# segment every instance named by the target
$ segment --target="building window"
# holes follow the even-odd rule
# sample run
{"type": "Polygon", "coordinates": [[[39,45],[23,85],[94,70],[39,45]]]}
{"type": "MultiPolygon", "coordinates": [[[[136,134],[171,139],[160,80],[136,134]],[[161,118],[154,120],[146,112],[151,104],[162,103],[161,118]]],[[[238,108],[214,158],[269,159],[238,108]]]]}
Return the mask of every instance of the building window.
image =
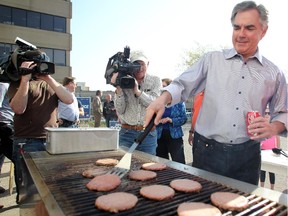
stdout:
{"type": "Polygon", "coordinates": [[[66,32],[66,19],[62,17],[60,17],[54,16],[54,31],[59,32],[66,32]]]}
{"type": "Polygon", "coordinates": [[[27,27],[46,30],[59,32],[66,33],[66,18],[64,17],[55,16],[47,14],[31,11],[15,8],[8,7],[6,6],[0,5],[0,23],[11,25],[14,25],[27,27]]]}
{"type": "Polygon", "coordinates": [[[26,18],[26,12],[25,10],[13,8],[12,11],[12,21],[13,25],[22,26],[24,26],[25,28],[26,25],[27,16],[26,18]]]}
{"type": "Polygon", "coordinates": [[[53,16],[51,15],[45,14],[41,14],[41,29],[52,31],[53,31],[53,16]]]}
{"type": "Polygon", "coordinates": [[[11,45],[10,44],[6,44],[0,43],[0,56],[5,55],[6,55],[10,54],[11,50],[11,45]]]}
{"type": "Polygon", "coordinates": [[[52,62],[56,65],[61,66],[65,66],[66,64],[66,52],[65,50],[51,49],[45,48],[41,48],[41,50],[43,50],[50,59],[50,62],[52,62]]]}
{"type": "Polygon", "coordinates": [[[0,5],[0,23],[6,24],[10,24],[11,26],[12,15],[11,8],[9,7],[4,6],[0,5]]]}
{"type": "Polygon", "coordinates": [[[40,13],[29,11],[27,13],[27,27],[33,28],[40,29],[40,13]]]}
{"type": "Polygon", "coordinates": [[[55,48],[54,53],[54,63],[57,65],[61,66],[65,66],[66,64],[66,57],[65,59],[66,55],[64,54],[66,54],[65,50],[56,50],[55,48]]]}

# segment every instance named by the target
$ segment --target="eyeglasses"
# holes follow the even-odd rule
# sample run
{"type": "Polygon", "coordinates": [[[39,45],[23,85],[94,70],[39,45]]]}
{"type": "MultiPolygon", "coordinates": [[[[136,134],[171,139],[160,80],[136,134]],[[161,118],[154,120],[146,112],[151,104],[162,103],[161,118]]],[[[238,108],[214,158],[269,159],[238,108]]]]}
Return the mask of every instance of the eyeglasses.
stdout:
{"type": "Polygon", "coordinates": [[[265,112],[265,115],[270,115],[270,112],[265,112]]]}

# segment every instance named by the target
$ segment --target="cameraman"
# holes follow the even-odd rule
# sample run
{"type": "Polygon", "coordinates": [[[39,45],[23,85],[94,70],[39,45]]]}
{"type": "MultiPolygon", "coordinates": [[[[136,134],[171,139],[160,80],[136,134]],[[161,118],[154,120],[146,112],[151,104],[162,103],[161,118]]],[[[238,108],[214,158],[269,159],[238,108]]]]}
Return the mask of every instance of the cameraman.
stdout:
{"type": "MultiPolygon", "coordinates": [[[[132,63],[135,62],[139,63],[141,66],[140,70],[134,73],[135,85],[133,89],[123,89],[119,86],[116,87],[115,104],[116,110],[121,123],[122,123],[122,127],[119,134],[119,146],[125,146],[129,148],[133,143],[136,137],[143,131],[143,127],[144,119],[148,105],[160,95],[161,81],[159,77],[147,74],[147,69],[149,62],[146,56],[140,51],[134,51],[136,52],[131,52],[130,59],[132,63]]],[[[151,131],[143,141],[141,144],[137,146],[137,150],[139,150],[156,156],[157,138],[157,132],[154,126],[151,131]]],[[[118,73],[114,73],[111,79],[111,83],[115,84],[117,79],[118,73]]]]}
{"type": "MultiPolygon", "coordinates": [[[[30,73],[26,75],[22,75],[20,81],[11,82],[8,91],[8,95],[10,99],[10,106],[15,113],[14,118],[14,131],[15,129],[13,148],[13,157],[15,164],[15,174],[17,195],[16,200],[17,204],[19,201],[19,190],[23,181],[25,185],[30,185],[22,165],[24,163],[21,152],[44,151],[46,142],[46,134],[45,127],[57,127],[57,115],[58,99],[67,104],[71,104],[73,101],[73,97],[71,93],[65,89],[62,85],[57,82],[49,75],[32,74],[30,73]]],[[[36,64],[32,61],[26,61],[21,64],[21,68],[32,71],[36,64]]]]}

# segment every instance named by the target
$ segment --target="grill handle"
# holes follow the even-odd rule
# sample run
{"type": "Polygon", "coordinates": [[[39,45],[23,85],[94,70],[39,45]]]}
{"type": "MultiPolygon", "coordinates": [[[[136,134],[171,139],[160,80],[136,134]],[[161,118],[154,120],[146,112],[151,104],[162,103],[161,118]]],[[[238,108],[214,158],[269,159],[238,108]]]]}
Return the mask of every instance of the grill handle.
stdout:
{"type": "Polygon", "coordinates": [[[155,113],[147,126],[144,130],[135,140],[136,143],[140,144],[148,134],[150,132],[154,125],[154,121],[156,117],[156,115],[155,113]]]}

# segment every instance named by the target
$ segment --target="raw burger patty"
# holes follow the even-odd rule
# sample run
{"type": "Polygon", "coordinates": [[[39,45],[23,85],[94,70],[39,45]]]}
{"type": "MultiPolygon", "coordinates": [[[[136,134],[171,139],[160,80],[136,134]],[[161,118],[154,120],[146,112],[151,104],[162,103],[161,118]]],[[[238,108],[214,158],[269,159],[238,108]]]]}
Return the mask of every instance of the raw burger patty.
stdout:
{"type": "Polygon", "coordinates": [[[186,202],[181,204],[180,204],[177,209],[178,216],[221,216],[222,214],[220,210],[212,205],[199,202],[186,202]]]}
{"type": "Polygon", "coordinates": [[[138,198],[134,195],[129,193],[123,192],[114,192],[116,193],[111,193],[106,195],[102,195],[97,198],[95,202],[95,205],[98,209],[115,213],[133,208],[137,203],[138,202],[138,198]]]}
{"type": "Polygon", "coordinates": [[[166,164],[160,163],[149,162],[151,163],[146,163],[142,164],[142,169],[147,170],[153,171],[157,171],[166,169],[167,165],[166,167],[166,164]]]}
{"type": "Polygon", "coordinates": [[[170,182],[170,187],[171,187],[176,190],[182,192],[198,192],[202,189],[202,185],[199,182],[188,179],[175,179],[170,182]]]}
{"type": "Polygon", "coordinates": [[[212,193],[210,198],[212,203],[216,206],[223,209],[233,211],[241,211],[245,209],[249,206],[248,203],[248,199],[245,197],[241,195],[235,193],[227,192],[214,192],[216,193],[212,193]]]}
{"type": "Polygon", "coordinates": [[[143,181],[148,180],[155,178],[156,178],[157,174],[156,173],[152,171],[142,170],[138,170],[136,171],[130,171],[129,174],[129,178],[133,180],[143,181]]]}
{"type": "Polygon", "coordinates": [[[95,169],[86,169],[88,170],[84,170],[82,173],[82,177],[83,176],[87,178],[94,178],[98,173],[99,175],[99,171],[95,169]]]}
{"type": "Polygon", "coordinates": [[[173,197],[175,193],[174,189],[171,188],[171,187],[164,185],[151,185],[149,186],[145,186],[140,189],[140,193],[143,197],[154,200],[158,201],[165,200],[169,199],[173,197]]]}
{"type": "Polygon", "coordinates": [[[104,191],[110,191],[114,189],[120,185],[121,184],[121,180],[119,176],[114,174],[106,174],[104,175],[100,175],[93,178],[86,186],[89,190],[104,191]]]}
{"type": "Polygon", "coordinates": [[[117,165],[119,161],[117,159],[109,158],[105,158],[103,159],[99,159],[96,161],[96,165],[109,166],[113,166],[117,165]]]}

